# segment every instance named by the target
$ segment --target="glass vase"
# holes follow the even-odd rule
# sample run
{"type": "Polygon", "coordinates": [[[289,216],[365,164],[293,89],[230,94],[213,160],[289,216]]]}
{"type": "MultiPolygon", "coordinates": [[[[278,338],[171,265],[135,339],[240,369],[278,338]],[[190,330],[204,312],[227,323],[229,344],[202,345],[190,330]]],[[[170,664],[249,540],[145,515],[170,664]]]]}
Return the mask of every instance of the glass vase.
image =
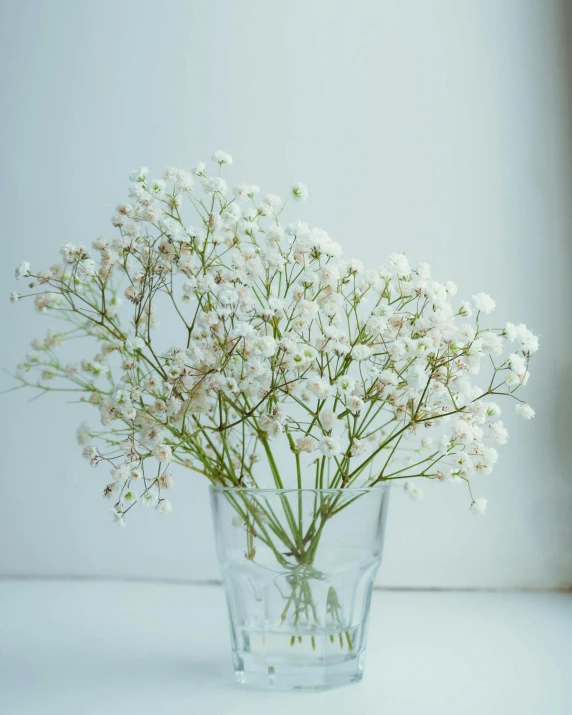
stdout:
{"type": "Polygon", "coordinates": [[[381,558],[389,491],[387,484],[372,488],[324,489],[263,489],[210,487],[217,551],[229,612],[234,668],[237,681],[250,687],[279,690],[322,690],[358,682],[363,675],[368,617],[374,580],[381,558]]]}

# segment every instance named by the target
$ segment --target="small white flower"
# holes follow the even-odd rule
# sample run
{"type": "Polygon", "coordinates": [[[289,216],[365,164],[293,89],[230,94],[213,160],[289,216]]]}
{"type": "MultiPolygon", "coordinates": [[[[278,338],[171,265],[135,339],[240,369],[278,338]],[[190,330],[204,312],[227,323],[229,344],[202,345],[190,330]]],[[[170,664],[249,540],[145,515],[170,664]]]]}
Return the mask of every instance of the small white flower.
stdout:
{"type": "Polygon", "coordinates": [[[322,378],[315,376],[317,377],[312,377],[307,380],[306,385],[307,389],[311,391],[314,395],[320,399],[323,399],[327,397],[331,394],[331,386],[328,381],[322,378]]]}
{"type": "Polygon", "coordinates": [[[489,431],[491,436],[498,444],[502,445],[507,443],[508,437],[508,432],[504,426],[502,421],[498,421],[489,423],[489,431]]]}
{"type": "Polygon", "coordinates": [[[138,182],[144,182],[150,170],[146,167],[141,167],[134,170],[130,173],[129,177],[131,181],[138,182]]]}
{"type": "Polygon", "coordinates": [[[233,188],[233,193],[236,199],[246,199],[248,196],[248,187],[244,184],[239,184],[233,188]]]}
{"type": "Polygon", "coordinates": [[[332,409],[327,408],[323,409],[319,412],[319,420],[321,425],[324,430],[328,431],[332,430],[337,420],[337,416],[332,409]]]}
{"type": "Polygon", "coordinates": [[[44,270],[40,271],[37,275],[38,281],[41,284],[45,284],[49,282],[54,276],[51,270],[47,269],[48,270],[44,270]]]}
{"type": "Polygon", "coordinates": [[[300,182],[295,184],[291,188],[291,192],[293,197],[298,200],[303,201],[307,200],[308,194],[308,189],[306,185],[300,182]]]}
{"type": "Polygon", "coordinates": [[[511,369],[518,375],[524,375],[526,372],[526,364],[523,358],[519,355],[517,353],[509,355],[508,361],[511,369]]]}
{"type": "Polygon", "coordinates": [[[149,190],[152,193],[158,195],[162,194],[166,187],[165,181],[158,179],[152,181],[149,190]]]}
{"type": "Polygon", "coordinates": [[[122,388],[117,388],[112,396],[112,401],[117,407],[130,406],[131,404],[130,392],[126,389],[122,388]]]}
{"type": "Polygon", "coordinates": [[[473,299],[476,309],[486,314],[490,314],[494,310],[496,306],[496,302],[487,294],[483,293],[479,293],[475,295],[474,294],[473,299]]]}
{"type": "Polygon", "coordinates": [[[233,162],[232,156],[229,154],[219,149],[219,150],[215,151],[211,157],[214,162],[221,164],[226,164],[231,165],[233,162]]]}
{"type": "Polygon", "coordinates": [[[235,379],[231,377],[227,377],[224,382],[221,388],[225,393],[232,393],[238,390],[238,385],[235,379]]]}
{"type": "Polygon", "coordinates": [[[231,305],[237,302],[239,299],[238,293],[232,289],[226,289],[221,291],[218,295],[219,302],[223,305],[231,305]]]}
{"type": "Polygon", "coordinates": [[[212,178],[203,180],[203,186],[207,194],[213,194],[218,193],[224,196],[227,191],[227,185],[225,181],[220,177],[212,177],[212,178]]]}
{"type": "Polygon", "coordinates": [[[347,402],[347,408],[353,412],[359,412],[364,406],[364,401],[358,396],[353,395],[348,397],[347,402]]]}
{"type": "Polygon", "coordinates": [[[48,269],[49,270],[43,270],[38,273],[37,277],[40,284],[45,284],[49,282],[53,277],[53,275],[52,271],[48,269]]]}
{"type": "Polygon", "coordinates": [[[517,326],[511,323],[507,323],[503,332],[506,338],[511,342],[517,341],[518,333],[517,326]]]}
{"type": "Polygon", "coordinates": [[[398,276],[408,276],[411,272],[411,268],[408,259],[404,253],[394,253],[389,256],[389,265],[396,270],[398,276]]]}
{"type": "Polygon", "coordinates": [[[114,479],[119,482],[125,482],[129,478],[130,474],[130,470],[128,464],[124,464],[118,467],[114,467],[111,471],[111,474],[114,479]]]}
{"type": "Polygon", "coordinates": [[[516,326],[517,338],[520,340],[523,353],[529,356],[536,352],[539,348],[539,338],[533,334],[530,330],[529,331],[523,323],[516,326]]]}
{"type": "Polygon", "coordinates": [[[109,500],[116,498],[118,495],[120,487],[118,483],[113,483],[107,485],[104,490],[103,497],[109,500]]]}
{"type": "Polygon", "coordinates": [[[32,275],[31,274],[31,266],[29,262],[24,261],[20,263],[15,270],[15,277],[18,279],[32,275]]]}
{"type": "Polygon", "coordinates": [[[172,476],[169,472],[165,471],[159,479],[159,484],[161,488],[168,489],[172,488],[176,484],[172,476]]]}
{"type": "Polygon", "coordinates": [[[319,448],[323,455],[327,457],[337,456],[341,453],[341,449],[339,443],[335,438],[328,436],[323,436],[320,440],[319,444],[319,448]]]}
{"type": "Polygon", "coordinates": [[[364,270],[364,266],[362,262],[356,259],[351,259],[347,264],[347,270],[348,274],[354,275],[358,275],[362,274],[364,270]]]}
{"type": "Polygon", "coordinates": [[[371,347],[367,345],[358,343],[352,348],[350,354],[352,358],[358,361],[363,361],[367,359],[371,356],[372,352],[371,347]]]}
{"type": "Polygon", "coordinates": [[[339,394],[344,395],[352,394],[350,393],[354,390],[355,384],[355,380],[349,376],[345,375],[338,378],[336,384],[337,390],[339,394]]]}
{"type": "Polygon", "coordinates": [[[276,353],[277,347],[277,342],[273,337],[269,336],[263,336],[258,338],[254,341],[253,348],[253,353],[260,356],[267,357],[272,357],[276,353]]]}
{"type": "Polygon", "coordinates": [[[530,420],[535,416],[535,412],[533,408],[529,405],[525,403],[517,403],[516,407],[516,411],[519,416],[526,420],[530,420]]]}
{"type": "Polygon", "coordinates": [[[156,508],[159,513],[164,515],[170,513],[172,510],[172,503],[167,499],[163,498],[158,501],[156,508]]]}
{"type": "Polygon", "coordinates": [[[125,341],[125,347],[130,350],[134,351],[141,350],[146,346],[144,341],[141,337],[137,336],[129,340],[125,341]]]}
{"type": "Polygon", "coordinates": [[[350,451],[351,456],[360,456],[366,451],[368,444],[366,440],[354,439],[354,440],[351,446],[350,451]]]}
{"type": "Polygon", "coordinates": [[[143,295],[141,291],[134,285],[130,285],[125,289],[124,294],[127,299],[133,303],[138,303],[141,299],[143,295]]]}
{"type": "Polygon", "coordinates": [[[223,219],[228,222],[233,223],[237,222],[242,216],[242,210],[240,206],[236,201],[227,205],[222,214],[223,219]]]}
{"type": "Polygon", "coordinates": [[[424,491],[413,483],[407,480],[404,485],[404,489],[413,501],[419,501],[423,500],[424,496],[424,491]]]}
{"type": "Polygon", "coordinates": [[[172,456],[172,451],[170,446],[166,444],[158,444],[153,451],[154,456],[162,463],[171,461],[172,456]]]}
{"type": "Polygon", "coordinates": [[[500,416],[501,412],[501,411],[500,407],[495,403],[491,402],[489,403],[485,403],[486,405],[486,414],[487,416],[492,418],[500,416]]]}
{"type": "Polygon", "coordinates": [[[487,502],[487,498],[477,498],[472,502],[471,509],[474,515],[483,516],[486,514],[487,502]]]}
{"type": "Polygon", "coordinates": [[[130,504],[136,502],[138,498],[138,494],[133,490],[132,489],[128,489],[123,492],[122,497],[122,498],[126,503],[130,504]]]}
{"type": "Polygon", "coordinates": [[[460,306],[459,309],[459,314],[464,317],[471,317],[473,312],[472,309],[471,304],[467,301],[463,301],[460,306]]]}
{"type": "Polygon", "coordinates": [[[306,436],[301,437],[296,440],[296,448],[303,452],[310,453],[314,451],[318,448],[318,441],[313,437],[309,435],[304,435],[306,436]]]}
{"type": "Polygon", "coordinates": [[[483,352],[491,354],[493,356],[497,356],[501,354],[503,350],[503,342],[501,337],[495,333],[488,332],[481,335],[481,347],[483,352]]]}
{"type": "Polygon", "coordinates": [[[157,490],[154,488],[150,488],[142,494],[140,498],[139,503],[144,506],[157,506],[157,490]]]}
{"type": "Polygon", "coordinates": [[[10,295],[10,302],[15,303],[19,301],[21,297],[21,295],[20,294],[16,292],[12,292],[10,295]]]}
{"type": "Polygon", "coordinates": [[[82,454],[83,458],[90,462],[92,462],[98,455],[98,451],[93,445],[88,445],[83,448],[82,454]]]}
{"type": "Polygon", "coordinates": [[[93,435],[87,423],[82,422],[77,429],[76,438],[78,444],[83,446],[90,445],[93,435]]]}
{"type": "Polygon", "coordinates": [[[93,279],[97,272],[95,262],[90,259],[86,259],[79,262],[77,268],[77,273],[79,277],[83,280],[89,281],[93,279]]]}
{"type": "Polygon", "coordinates": [[[431,269],[428,263],[420,263],[417,268],[417,274],[421,279],[426,280],[431,277],[431,269]]]}
{"type": "Polygon", "coordinates": [[[284,427],[281,420],[276,418],[274,415],[263,415],[259,421],[259,425],[261,430],[271,437],[275,437],[284,432],[284,427]]]}
{"type": "Polygon", "coordinates": [[[280,205],[282,202],[281,198],[275,195],[271,194],[267,194],[264,198],[264,203],[269,207],[272,209],[280,205]]]}
{"type": "Polygon", "coordinates": [[[420,362],[416,362],[407,370],[406,375],[406,380],[410,387],[414,389],[418,389],[424,386],[427,382],[427,375],[424,367],[420,362]]]}
{"type": "Polygon", "coordinates": [[[114,522],[121,527],[125,527],[125,522],[123,513],[118,505],[114,505],[111,510],[114,518],[114,522]]]}

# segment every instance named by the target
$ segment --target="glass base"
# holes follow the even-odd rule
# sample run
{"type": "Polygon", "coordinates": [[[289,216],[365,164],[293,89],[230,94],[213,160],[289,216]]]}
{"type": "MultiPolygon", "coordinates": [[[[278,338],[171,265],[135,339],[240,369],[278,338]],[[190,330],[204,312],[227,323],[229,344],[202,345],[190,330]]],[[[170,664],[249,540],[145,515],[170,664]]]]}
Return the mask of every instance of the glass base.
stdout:
{"type": "Polygon", "coordinates": [[[352,642],[360,643],[358,628],[353,628],[346,631],[297,635],[288,635],[283,632],[243,631],[241,640],[242,648],[234,651],[234,668],[237,681],[248,688],[282,691],[302,690],[307,691],[322,691],[359,682],[363,676],[365,649],[355,650],[352,642]]]}

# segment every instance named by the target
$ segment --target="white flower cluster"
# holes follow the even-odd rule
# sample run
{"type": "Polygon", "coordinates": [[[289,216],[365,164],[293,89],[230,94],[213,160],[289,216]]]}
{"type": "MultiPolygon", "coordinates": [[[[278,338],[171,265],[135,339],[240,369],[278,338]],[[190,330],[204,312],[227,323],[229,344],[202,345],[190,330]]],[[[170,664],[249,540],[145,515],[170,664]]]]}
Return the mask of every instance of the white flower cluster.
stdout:
{"type": "MultiPolygon", "coordinates": [[[[49,390],[65,379],[99,410],[102,429],[79,428],[78,440],[91,464],[108,463],[112,478],[104,491],[119,522],[135,502],[153,505],[163,514],[172,508],[163,491],[171,487],[170,462],[181,464],[222,485],[259,487],[267,474],[278,488],[286,482],[273,453],[282,440],[294,456],[292,470],[298,486],[342,488],[405,478],[406,491],[416,500],[423,496],[413,477],[466,482],[490,473],[499,457],[494,446],[508,441],[496,396],[515,398],[517,414],[529,420],[535,411],[514,395],[529,380],[528,363],[539,341],[524,325],[507,324],[503,329],[486,328],[480,319],[495,310],[495,300],[480,292],[470,301],[455,302],[456,284],[435,282],[426,263],[411,267],[405,254],[393,253],[382,268],[367,268],[358,260],[342,260],[340,246],[322,229],[280,220],[287,202],[270,193],[260,199],[257,185],[238,184],[231,190],[219,172],[233,161],[231,155],[218,150],[212,157],[217,170],[210,175],[202,162],[189,172],[169,166],[160,179],[150,179],[146,167],[131,173],[130,202],[119,205],[112,222],[118,235],[95,240],[91,249],[66,242],[60,263],[36,272],[26,261],[17,268],[16,276],[27,281],[37,309],[67,318],[71,329],[37,342],[18,370],[21,383],[49,390]],[[62,365],[55,348],[69,337],[93,337],[99,342],[96,354],[76,365],[62,365]],[[159,313],[170,311],[180,325],[176,344],[164,345],[158,326],[159,313]],[[93,445],[96,437],[107,449],[93,445]]],[[[299,182],[290,189],[292,199],[306,200],[307,187],[299,182]]],[[[472,498],[473,512],[484,513],[487,500],[472,498]]],[[[13,303],[27,296],[12,292],[13,303]]]]}

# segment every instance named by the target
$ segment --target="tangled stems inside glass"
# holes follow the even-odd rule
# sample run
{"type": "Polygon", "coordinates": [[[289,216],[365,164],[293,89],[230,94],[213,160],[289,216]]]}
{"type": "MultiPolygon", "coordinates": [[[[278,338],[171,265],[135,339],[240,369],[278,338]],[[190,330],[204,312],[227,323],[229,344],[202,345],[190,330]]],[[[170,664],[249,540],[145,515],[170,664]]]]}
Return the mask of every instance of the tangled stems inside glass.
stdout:
{"type": "MultiPolygon", "coordinates": [[[[246,536],[245,559],[256,563],[256,540],[269,549],[275,557],[276,564],[287,573],[286,581],[290,589],[288,593],[282,594],[286,602],[280,617],[280,624],[287,622],[294,630],[301,626],[317,627],[321,625],[312,589],[312,582],[326,580],[326,575],[314,565],[321,538],[328,522],[359,498],[367,494],[371,490],[338,490],[314,492],[312,510],[309,523],[304,524],[302,491],[297,492],[297,506],[293,509],[288,498],[293,490],[284,490],[285,494],[278,494],[283,516],[277,513],[268,499],[264,499],[265,490],[222,488],[219,489],[237,514],[246,536]]],[[[341,649],[354,650],[350,629],[339,630],[344,621],[343,610],[335,586],[329,585],[326,602],[326,626],[332,626],[332,631],[329,635],[330,642],[334,643],[337,636],[341,649]]],[[[290,646],[303,642],[303,635],[293,634],[290,639],[290,646]]],[[[316,649],[315,636],[310,635],[312,650],[316,649]]]]}

